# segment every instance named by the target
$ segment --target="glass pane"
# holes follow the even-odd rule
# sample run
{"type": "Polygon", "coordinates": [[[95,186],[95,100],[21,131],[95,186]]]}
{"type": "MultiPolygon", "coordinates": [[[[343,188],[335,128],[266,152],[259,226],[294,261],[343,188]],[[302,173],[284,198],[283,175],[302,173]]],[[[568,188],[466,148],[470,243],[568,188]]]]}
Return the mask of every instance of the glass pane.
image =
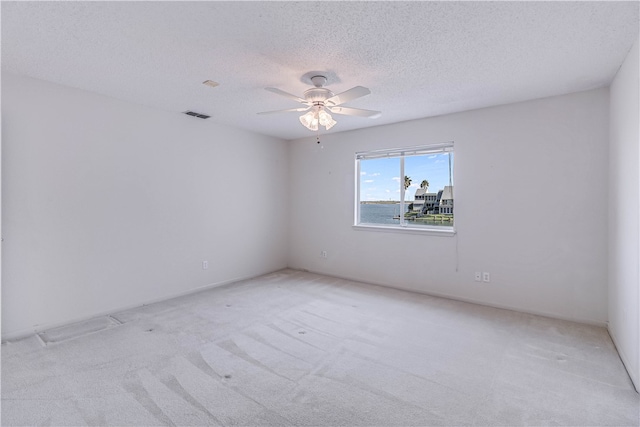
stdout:
{"type": "Polygon", "coordinates": [[[454,212],[453,153],[436,153],[425,155],[411,156],[405,157],[405,174],[410,180],[410,185],[405,192],[405,200],[408,205],[408,210],[405,214],[405,218],[410,226],[453,226],[454,212]]]}
{"type": "Polygon", "coordinates": [[[360,175],[359,179],[360,203],[360,214],[359,223],[366,224],[392,224],[399,225],[400,205],[400,158],[380,158],[378,159],[360,160],[360,175]]]}

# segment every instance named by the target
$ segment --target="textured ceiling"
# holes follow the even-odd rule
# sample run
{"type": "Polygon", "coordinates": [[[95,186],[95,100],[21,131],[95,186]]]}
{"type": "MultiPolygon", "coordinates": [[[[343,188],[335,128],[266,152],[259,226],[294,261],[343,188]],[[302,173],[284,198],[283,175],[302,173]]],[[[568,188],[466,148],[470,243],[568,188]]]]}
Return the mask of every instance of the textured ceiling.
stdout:
{"type": "Polygon", "coordinates": [[[256,112],[297,107],[296,102],[263,90],[270,85],[300,96],[310,86],[301,78],[310,71],[326,71],[329,78],[328,86],[335,94],[360,84],[371,89],[372,94],[344,105],[383,111],[378,119],[335,116],[338,123],[329,133],[608,86],[639,33],[638,2],[15,2],[2,1],[2,69],[177,113],[192,110],[210,115],[213,121],[287,139],[314,135],[299,124],[296,113],[262,116],[256,112]],[[221,84],[214,89],[201,84],[208,78],[221,84]]]}

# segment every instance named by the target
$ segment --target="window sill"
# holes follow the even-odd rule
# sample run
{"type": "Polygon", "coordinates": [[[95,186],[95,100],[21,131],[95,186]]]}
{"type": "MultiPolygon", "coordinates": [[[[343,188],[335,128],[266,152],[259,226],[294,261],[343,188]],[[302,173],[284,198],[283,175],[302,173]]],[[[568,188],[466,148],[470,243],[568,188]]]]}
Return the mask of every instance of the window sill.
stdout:
{"type": "Polygon", "coordinates": [[[374,231],[381,232],[400,233],[415,234],[430,235],[446,237],[451,237],[455,235],[456,231],[454,227],[446,227],[446,229],[433,228],[429,227],[430,228],[409,227],[376,225],[372,224],[358,224],[351,227],[355,230],[362,231],[374,231]]]}

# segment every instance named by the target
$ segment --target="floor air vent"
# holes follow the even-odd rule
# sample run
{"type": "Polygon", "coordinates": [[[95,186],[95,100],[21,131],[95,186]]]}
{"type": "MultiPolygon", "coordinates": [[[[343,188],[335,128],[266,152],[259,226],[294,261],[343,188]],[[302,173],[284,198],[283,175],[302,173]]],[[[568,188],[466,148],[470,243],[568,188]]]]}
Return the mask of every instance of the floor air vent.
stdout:
{"type": "Polygon", "coordinates": [[[199,118],[203,119],[207,119],[211,117],[210,116],[198,113],[191,111],[185,111],[184,114],[199,118]]]}

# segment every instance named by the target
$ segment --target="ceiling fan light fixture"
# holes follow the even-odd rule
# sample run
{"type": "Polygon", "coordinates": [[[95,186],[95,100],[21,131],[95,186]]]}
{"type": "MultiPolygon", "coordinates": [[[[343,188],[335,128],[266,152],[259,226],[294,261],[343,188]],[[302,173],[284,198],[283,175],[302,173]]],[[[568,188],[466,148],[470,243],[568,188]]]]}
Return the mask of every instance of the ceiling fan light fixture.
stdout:
{"type": "Polygon", "coordinates": [[[321,109],[318,113],[318,117],[320,125],[325,126],[326,126],[329,121],[333,119],[332,118],[324,109],[321,109]]]}
{"type": "Polygon", "coordinates": [[[317,106],[317,108],[302,115],[299,119],[302,125],[309,129],[309,130],[316,131],[318,130],[318,126],[324,126],[328,130],[332,128],[337,123],[327,111],[321,106],[317,106]]]}
{"type": "Polygon", "coordinates": [[[325,126],[327,131],[328,130],[331,129],[337,122],[334,120],[329,116],[329,120],[325,126]]]}
{"type": "Polygon", "coordinates": [[[310,130],[314,131],[318,129],[318,119],[316,116],[316,112],[314,111],[310,111],[299,117],[301,124],[310,130]]]}
{"type": "Polygon", "coordinates": [[[328,130],[334,126],[337,123],[327,111],[323,108],[318,113],[318,120],[320,125],[324,126],[328,130]]]}

